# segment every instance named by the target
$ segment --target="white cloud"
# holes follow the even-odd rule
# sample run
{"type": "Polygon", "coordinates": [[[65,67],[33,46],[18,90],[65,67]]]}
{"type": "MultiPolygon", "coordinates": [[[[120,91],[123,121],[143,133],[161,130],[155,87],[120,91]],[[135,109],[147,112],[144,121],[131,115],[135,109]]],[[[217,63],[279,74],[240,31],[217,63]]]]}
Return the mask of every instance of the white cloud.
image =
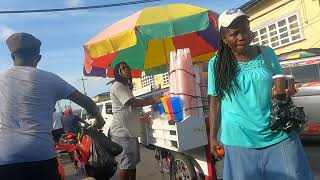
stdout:
{"type": "Polygon", "coordinates": [[[16,32],[12,29],[6,26],[0,26],[0,39],[1,41],[5,41],[8,37],[14,33],[16,32]]]}
{"type": "Polygon", "coordinates": [[[77,7],[82,5],[80,4],[82,4],[80,0],[66,0],[65,3],[68,7],[77,7]]]}

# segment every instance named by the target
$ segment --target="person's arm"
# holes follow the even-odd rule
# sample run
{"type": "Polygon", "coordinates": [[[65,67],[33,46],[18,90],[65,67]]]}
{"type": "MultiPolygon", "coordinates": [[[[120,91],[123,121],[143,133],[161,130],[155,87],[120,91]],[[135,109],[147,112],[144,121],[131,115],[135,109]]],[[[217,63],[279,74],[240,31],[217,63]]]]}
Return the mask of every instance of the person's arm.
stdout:
{"type": "Polygon", "coordinates": [[[88,126],[90,126],[90,124],[81,118],[82,117],[76,116],[78,121],[88,126]]]}
{"type": "Polygon", "coordinates": [[[209,119],[210,135],[209,133],[210,147],[211,153],[214,154],[215,157],[218,157],[217,153],[216,155],[216,150],[219,145],[217,138],[217,135],[220,128],[221,120],[221,103],[218,97],[216,96],[210,96],[210,104],[209,119]]]}
{"type": "Polygon", "coordinates": [[[66,98],[68,99],[82,107],[91,115],[95,118],[95,121],[92,126],[96,128],[101,129],[105,123],[104,119],[103,118],[98,109],[98,108],[93,100],[87,96],[83,94],[77,90],[75,90],[66,98]]]}
{"type": "Polygon", "coordinates": [[[155,104],[159,102],[160,102],[160,97],[151,97],[144,99],[139,99],[135,98],[133,94],[129,89],[129,88],[121,83],[117,82],[115,83],[111,89],[111,94],[114,94],[124,106],[144,107],[145,106],[155,104]]]}
{"type": "Polygon", "coordinates": [[[216,157],[219,157],[216,152],[218,151],[216,151],[220,146],[217,139],[217,135],[220,128],[221,118],[221,102],[216,91],[214,71],[215,69],[214,65],[217,57],[213,57],[209,62],[208,69],[208,95],[210,96],[209,115],[209,124],[210,132],[209,136],[210,148],[211,153],[216,157]]]}
{"type": "Polygon", "coordinates": [[[125,103],[125,106],[131,106],[129,105],[136,107],[142,107],[155,104],[158,103],[162,102],[161,101],[160,97],[148,97],[150,98],[142,99],[132,98],[125,103]]]}
{"type": "MultiPolygon", "coordinates": [[[[272,66],[272,70],[275,75],[280,74],[284,74],[283,70],[280,64],[279,59],[275,52],[272,48],[269,47],[268,46],[266,52],[267,52],[266,56],[267,55],[272,66]]],[[[295,89],[286,89],[286,94],[287,98],[288,98],[295,95],[298,91],[297,88],[293,88],[295,89]]],[[[277,95],[278,94],[274,88],[272,88],[272,95],[273,97],[277,95]]]]}

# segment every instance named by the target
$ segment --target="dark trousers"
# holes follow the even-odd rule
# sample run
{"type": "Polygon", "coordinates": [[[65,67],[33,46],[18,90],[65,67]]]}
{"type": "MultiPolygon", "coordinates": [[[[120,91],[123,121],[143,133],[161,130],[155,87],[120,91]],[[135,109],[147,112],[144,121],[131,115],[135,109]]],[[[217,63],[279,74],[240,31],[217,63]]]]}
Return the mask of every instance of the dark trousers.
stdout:
{"type": "Polygon", "coordinates": [[[19,163],[4,165],[0,165],[0,179],[3,180],[59,180],[61,179],[59,174],[58,167],[58,163],[56,158],[55,158],[47,160],[30,162],[19,163]]]}

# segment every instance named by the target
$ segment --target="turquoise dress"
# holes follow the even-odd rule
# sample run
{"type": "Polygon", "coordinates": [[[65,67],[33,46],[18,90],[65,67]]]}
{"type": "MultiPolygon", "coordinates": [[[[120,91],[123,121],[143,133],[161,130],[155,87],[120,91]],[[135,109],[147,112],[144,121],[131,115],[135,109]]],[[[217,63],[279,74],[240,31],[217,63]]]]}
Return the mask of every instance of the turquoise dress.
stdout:
{"type": "MultiPolygon", "coordinates": [[[[238,72],[237,77],[238,87],[235,92],[236,93],[224,97],[221,102],[221,142],[226,145],[248,148],[263,148],[275,144],[288,138],[288,134],[281,132],[272,132],[268,124],[270,120],[271,100],[272,76],[270,67],[265,63],[263,55],[260,53],[256,58],[246,62],[238,62],[238,72]]],[[[214,57],[209,61],[208,72],[208,94],[211,96],[217,96],[215,84],[214,65],[218,58],[214,57]]],[[[266,54],[269,58],[270,63],[272,67],[272,72],[275,74],[281,74],[282,70],[277,57],[272,48],[266,47],[266,54]]]]}

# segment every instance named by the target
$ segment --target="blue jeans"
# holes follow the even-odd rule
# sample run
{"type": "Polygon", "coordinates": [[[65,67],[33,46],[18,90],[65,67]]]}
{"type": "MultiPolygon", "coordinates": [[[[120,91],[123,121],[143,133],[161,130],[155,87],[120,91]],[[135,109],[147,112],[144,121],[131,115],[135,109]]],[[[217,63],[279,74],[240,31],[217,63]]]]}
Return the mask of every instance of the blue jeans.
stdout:
{"type": "Polygon", "coordinates": [[[274,145],[263,148],[255,149],[245,148],[230,146],[225,145],[225,156],[224,163],[223,180],[313,180],[314,178],[308,161],[305,154],[303,147],[299,138],[297,134],[293,133],[290,137],[274,145]]]}

